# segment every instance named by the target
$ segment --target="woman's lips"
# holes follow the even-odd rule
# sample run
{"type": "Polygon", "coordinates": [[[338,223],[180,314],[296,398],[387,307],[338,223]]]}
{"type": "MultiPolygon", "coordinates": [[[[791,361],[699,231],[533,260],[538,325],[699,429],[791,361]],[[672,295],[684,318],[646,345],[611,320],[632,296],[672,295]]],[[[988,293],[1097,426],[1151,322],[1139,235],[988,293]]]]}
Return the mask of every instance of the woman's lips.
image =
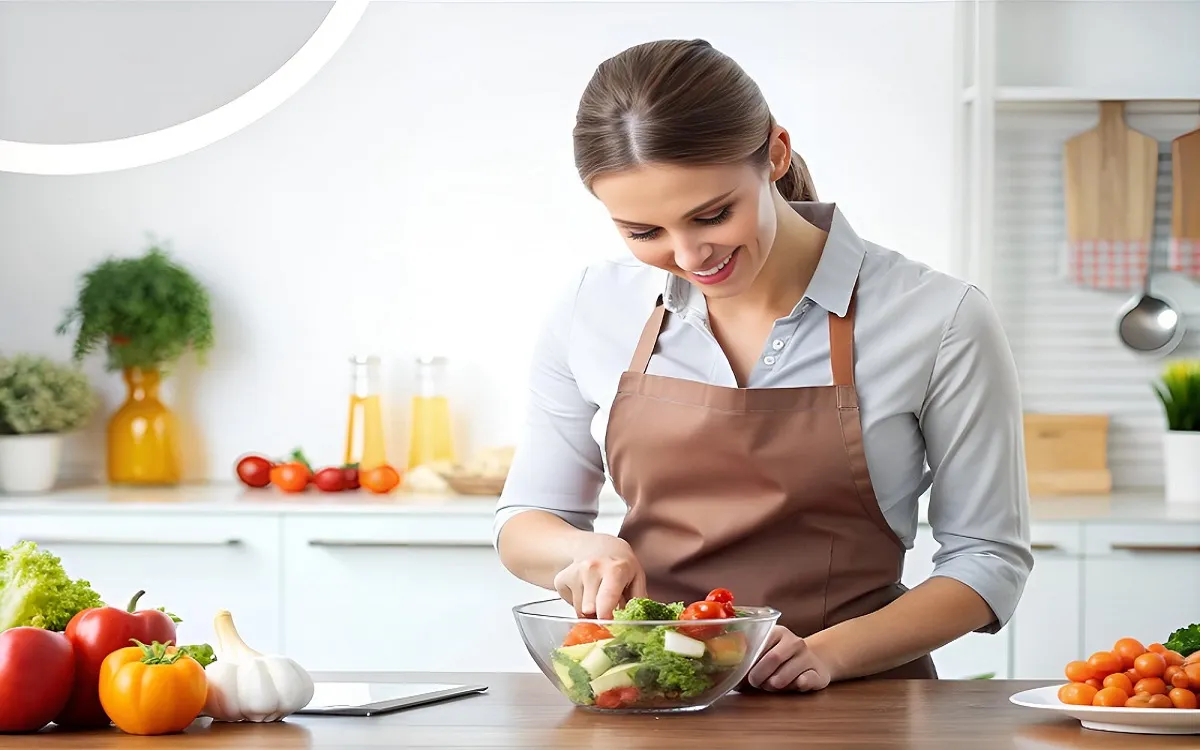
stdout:
{"type": "Polygon", "coordinates": [[[720,283],[729,278],[732,274],[741,249],[740,246],[731,253],[719,263],[710,271],[705,273],[691,272],[690,275],[696,282],[706,285],[712,285],[720,283]]]}

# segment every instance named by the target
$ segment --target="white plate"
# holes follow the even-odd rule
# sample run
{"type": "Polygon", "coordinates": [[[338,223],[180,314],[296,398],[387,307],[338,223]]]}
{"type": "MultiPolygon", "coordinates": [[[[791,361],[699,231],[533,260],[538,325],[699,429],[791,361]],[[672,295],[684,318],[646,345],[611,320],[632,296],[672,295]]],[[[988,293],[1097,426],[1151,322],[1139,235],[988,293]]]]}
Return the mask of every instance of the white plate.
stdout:
{"type": "Polygon", "coordinates": [[[1010,702],[1020,706],[1059,713],[1078,719],[1084,728],[1101,731],[1147,734],[1174,735],[1200,734],[1200,709],[1107,708],[1103,707],[1066,705],[1057,699],[1060,684],[1020,692],[1010,697],[1010,702]]]}

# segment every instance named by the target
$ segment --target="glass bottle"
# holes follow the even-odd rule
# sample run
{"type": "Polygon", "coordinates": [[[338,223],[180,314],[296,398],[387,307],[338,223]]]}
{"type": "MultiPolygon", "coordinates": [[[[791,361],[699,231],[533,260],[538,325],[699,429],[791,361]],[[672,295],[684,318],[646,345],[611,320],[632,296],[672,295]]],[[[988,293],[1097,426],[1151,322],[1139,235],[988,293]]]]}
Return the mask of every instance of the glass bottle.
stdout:
{"type": "Polygon", "coordinates": [[[181,481],[181,470],[177,436],[177,424],[174,414],[160,399],[161,371],[153,368],[143,369],[131,367],[123,370],[123,378],[127,387],[127,399],[112,416],[107,424],[107,473],[110,484],[172,485],[181,481]]]}
{"type": "Polygon", "coordinates": [[[412,399],[412,415],[409,468],[434,463],[455,463],[455,457],[450,408],[447,393],[446,373],[448,362],[445,357],[419,357],[417,361],[416,390],[412,399]]]}
{"type": "Polygon", "coordinates": [[[345,464],[357,464],[360,471],[365,471],[387,463],[380,389],[380,359],[376,356],[351,358],[351,386],[345,456],[345,464]]]}

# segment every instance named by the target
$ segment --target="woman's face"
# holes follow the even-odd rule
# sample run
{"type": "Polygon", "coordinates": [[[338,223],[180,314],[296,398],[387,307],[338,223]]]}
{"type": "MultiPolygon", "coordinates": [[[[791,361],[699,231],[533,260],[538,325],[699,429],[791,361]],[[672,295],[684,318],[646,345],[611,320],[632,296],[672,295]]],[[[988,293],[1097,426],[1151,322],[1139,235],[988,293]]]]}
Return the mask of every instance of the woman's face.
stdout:
{"type": "Polygon", "coordinates": [[[642,262],[666,270],[696,285],[710,298],[726,298],[740,294],[750,287],[764,266],[777,232],[776,196],[771,172],[748,165],[698,166],[645,165],[624,172],[602,175],[593,182],[593,193],[604,204],[633,254],[642,262]]]}

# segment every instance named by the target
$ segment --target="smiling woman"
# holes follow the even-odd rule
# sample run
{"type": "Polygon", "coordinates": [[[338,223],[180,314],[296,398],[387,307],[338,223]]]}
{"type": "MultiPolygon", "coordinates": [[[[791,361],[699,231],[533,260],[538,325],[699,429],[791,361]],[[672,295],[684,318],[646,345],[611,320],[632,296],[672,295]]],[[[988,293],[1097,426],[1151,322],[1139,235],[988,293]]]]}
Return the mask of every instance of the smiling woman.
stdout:
{"type": "Polygon", "coordinates": [[[817,202],[810,178],[756,85],[736,63],[704,41],[667,40],[639,45],[601,63],[582,95],[574,134],[576,163],[582,181],[608,210],[633,259],[591,264],[551,311],[534,354],[528,420],[497,509],[496,542],[503,563],[515,576],[556,591],[582,615],[606,618],[631,596],[692,603],[717,586],[737,591],[740,602],[783,612],[747,682],[765,690],[812,690],[855,676],[936,678],[930,652],[971,631],[995,633],[1011,618],[1031,569],[1022,418],[1014,361],[995,313],[979,289],[858,236],[837,205],[817,202]],[[914,542],[919,498],[930,488],[929,520],[940,546],[931,578],[910,591],[900,584],[905,552],[914,542]],[[617,537],[592,532],[605,471],[629,509],[617,537]]]}

